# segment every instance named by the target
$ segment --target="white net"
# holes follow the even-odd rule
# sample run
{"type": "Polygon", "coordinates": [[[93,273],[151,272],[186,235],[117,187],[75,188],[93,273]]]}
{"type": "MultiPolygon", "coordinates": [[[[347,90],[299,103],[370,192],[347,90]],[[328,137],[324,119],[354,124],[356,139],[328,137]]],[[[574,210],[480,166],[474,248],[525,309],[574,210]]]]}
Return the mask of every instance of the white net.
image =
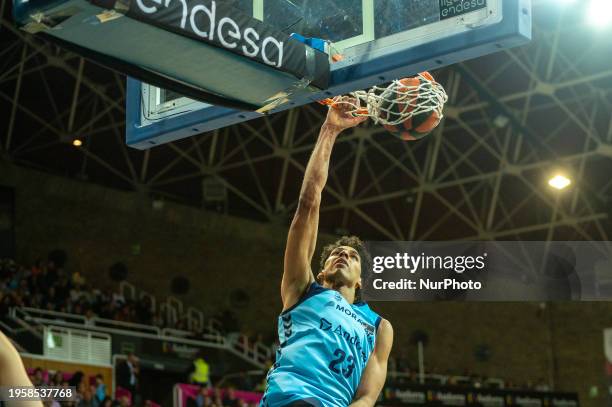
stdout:
{"type": "Polygon", "coordinates": [[[333,98],[330,103],[332,106],[347,105],[352,109],[347,112],[355,116],[370,117],[376,124],[389,125],[398,125],[415,116],[435,111],[440,120],[443,116],[443,108],[448,98],[443,86],[436,82],[429,73],[425,72],[415,77],[396,80],[386,87],[375,86],[367,91],[356,91],[350,93],[350,97],[340,96],[333,98]]]}

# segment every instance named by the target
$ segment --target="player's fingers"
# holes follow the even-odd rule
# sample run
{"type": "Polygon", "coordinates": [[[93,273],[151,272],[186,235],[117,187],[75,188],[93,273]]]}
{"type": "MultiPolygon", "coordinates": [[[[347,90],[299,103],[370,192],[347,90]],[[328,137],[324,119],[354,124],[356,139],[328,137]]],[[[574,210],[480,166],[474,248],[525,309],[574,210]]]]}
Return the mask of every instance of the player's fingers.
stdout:
{"type": "Polygon", "coordinates": [[[352,120],[357,124],[361,123],[365,121],[370,117],[367,116],[356,116],[358,117],[353,117],[352,120]]]}
{"type": "Polygon", "coordinates": [[[337,96],[334,100],[334,105],[338,107],[341,110],[349,110],[353,107],[359,105],[358,101],[354,98],[349,96],[337,96]]]}

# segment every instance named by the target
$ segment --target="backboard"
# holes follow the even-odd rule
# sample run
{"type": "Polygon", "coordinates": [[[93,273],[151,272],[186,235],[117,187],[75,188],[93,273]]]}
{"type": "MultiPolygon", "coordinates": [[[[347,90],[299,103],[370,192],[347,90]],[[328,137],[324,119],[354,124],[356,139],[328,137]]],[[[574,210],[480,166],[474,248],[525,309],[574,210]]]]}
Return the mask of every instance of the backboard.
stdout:
{"type": "MultiPolygon", "coordinates": [[[[531,0],[274,0],[235,0],[235,6],[256,18],[285,32],[320,38],[334,42],[334,47],[344,58],[340,61],[332,64],[330,87],[318,93],[295,98],[269,113],[286,109],[415,74],[424,70],[430,70],[524,44],[531,39],[531,0]]],[[[128,78],[127,144],[136,148],[146,148],[240,122],[260,117],[260,113],[234,110],[194,101],[175,93],[128,78]]]]}

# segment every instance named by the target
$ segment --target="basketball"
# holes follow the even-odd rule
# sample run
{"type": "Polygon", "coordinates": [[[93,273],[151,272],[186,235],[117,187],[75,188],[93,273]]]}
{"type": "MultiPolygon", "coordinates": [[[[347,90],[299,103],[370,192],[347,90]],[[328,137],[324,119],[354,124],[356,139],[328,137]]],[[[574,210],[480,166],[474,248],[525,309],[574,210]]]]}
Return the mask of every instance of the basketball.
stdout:
{"type": "Polygon", "coordinates": [[[427,72],[423,72],[420,76],[401,79],[392,86],[387,89],[381,96],[383,101],[380,106],[380,116],[387,121],[395,124],[384,124],[384,128],[397,137],[406,141],[412,141],[424,138],[436,128],[440,122],[441,116],[435,108],[436,101],[429,96],[425,94],[427,86],[434,81],[433,77],[427,72]],[[424,110],[421,112],[416,112],[413,116],[402,122],[396,123],[415,109],[424,110]]]}

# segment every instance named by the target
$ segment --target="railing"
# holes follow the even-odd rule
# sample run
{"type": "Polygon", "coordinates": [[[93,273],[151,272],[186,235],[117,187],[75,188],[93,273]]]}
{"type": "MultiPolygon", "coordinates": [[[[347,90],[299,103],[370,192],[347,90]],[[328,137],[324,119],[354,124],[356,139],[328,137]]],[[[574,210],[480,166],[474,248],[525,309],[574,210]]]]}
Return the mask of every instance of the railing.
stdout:
{"type": "Polygon", "coordinates": [[[123,329],[123,328],[138,332],[154,334],[159,334],[161,330],[157,327],[150,325],[128,322],[106,319],[97,317],[93,317],[87,321],[87,326],[94,326],[100,328],[106,328],[104,327],[123,329]]]}
{"type": "Polygon", "coordinates": [[[12,328],[0,320],[0,328],[2,328],[2,330],[12,335],[14,333],[12,328]]]}
{"type": "Polygon", "coordinates": [[[128,329],[131,331],[151,334],[156,335],[160,335],[161,331],[157,327],[148,325],[114,320],[96,317],[88,319],[81,315],[58,312],[28,307],[21,307],[17,308],[13,308],[13,316],[27,321],[33,319],[44,320],[48,322],[58,323],[61,322],[85,328],[119,329],[123,330],[128,329]]]}
{"type": "Polygon", "coordinates": [[[42,329],[36,329],[36,327],[33,327],[21,319],[14,319],[14,321],[22,328],[12,330],[16,334],[19,332],[24,332],[26,331],[31,333],[34,337],[39,339],[42,340],[42,329]]]}
{"type": "Polygon", "coordinates": [[[33,322],[47,326],[55,326],[89,330],[113,334],[160,340],[199,347],[209,347],[226,350],[238,356],[260,368],[263,368],[268,357],[264,349],[270,351],[264,345],[250,350],[238,345],[236,341],[230,341],[217,330],[215,334],[206,333],[199,335],[194,340],[192,332],[170,329],[161,329],[156,327],[144,325],[98,318],[87,319],[79,315],[69,314],[26,307],[16,308],[11,309],[11,317],[19,323],[33,322]]]}
{"type": "Polygon", "coordinates": [[[11,316],[16,320],[35,322],[40,324],[84,329],[143,338],[165,340],[194,345],[212,346],[218,348],[229,348],[228,343],[222,335],[202,335],[204,340],[195,340],[169,335],[165,335],[160,328],[144,325],[98,318],[92,318],[88,324],[83,323],[66,322],[63,313],[36,309],[34,308],[22,307],[11,309],[11,316]],[[147,327],[146,332],[136,329],[141,327],[147,327]]]}
{"type": "Polygon", "coordinates": [[[175,297],[171,296],[168,296],[166,300],[169,309],[174,311],[176,318],[175,320],[170,322],[176,323],[179,319],[183,317],[184,314],[183,309],[183,305],[182,301],[181,301],[175,297]]]}
{"type": "MultiPolygon", "coordinates": [[[[221,322],[215,319],[208,319],[205,324],[204,315],[202,311],[194,307],[187,308],[187,312],[184,314],[184,305],[182,301],[177,298],[172,296],[168,296],[165,302],[157,302],[160,311],[169,325],[174,326],[181,318],[185,317],[187,321],[187,327],[191,332],[182,334],[180,330],[174,330],[177,336],[182,337],[193,336],[193,331],[197,332],[201,329],[205,336],[215,337],[221,336],[222,326],[221,322]]],[[[268,360],[272,358],[272,349],[263,343],[258,342],[250,344],[249,338],[241,334],[232,343],[233,350],[245,356],[256,360],[263,364],[268,360]]],[[[137,298],[149,297],[155,305],[155,297],[145,291],[138,292],[137,287],[123,280],[120,284],[120,293],[124,298],[134,300],[137,298]]],[[[171,329],[167,328],[163,330],[168,333],[171,329]]]]}
{"type": "Polygon", "coordinates": [[[250,343],[248,337],[244,335],[239,335],[236,339],[232,344],[236,349],[247,357],[252,358],[256,360],[261,360],[264,364],[272,359],[272,350],[267,346],[259,342],[250,343]]]}
{"type": "Polygon", "coordinates": [[[190,330],[194,330],[198,327],[206,331],[210,334],[215,334],[220,333],[222,327],[220,322],[214,319],[205,320],[204,313],[200,310],[192,306],[188,307],[186,313],[183,312],[185,307],[182,301],[177,298],[169,295],[164,302],[157,301],[156,297],[149,293],[143,290],[139,291],[134,285],[126,281],[121,281],[119,288],[120,294],[127,299],[133,300],[147,298],[151,301],[151,308],[154,313],[158,308],[168,325],[174,326],[184,316],[187,320],[187,326],[190,330]]]}
{"type": "Polygon", "coordinates": [[[0,320],[0,330],[5,332],[7,335],[8,339],[17,350],[19,352],[25,352],[25,348],[24,348],[19,344],[15,341],[13,340],[12,336],[16,333],[14,329],[6,324],[0,320]]]}
{"type": "Polygon", "coordinates": [[[193,307],[189,307],[187,311],[188,328],[191,330],[197,330],[197,328],[204,329],[204,317],[203,313],[199,310],[193,307]]]}
{"type": "Polygon", "coordinates": [[[192,339],[196,339],[201,338],[205,340],[222,343],[221,342],[227,343],[227,341],[219,332],[212,334],[205,333],[197,335],[190,331],[179,330],[170,328],[166,328],[161,330],[163,336],[183,338],[192,339]]]}

